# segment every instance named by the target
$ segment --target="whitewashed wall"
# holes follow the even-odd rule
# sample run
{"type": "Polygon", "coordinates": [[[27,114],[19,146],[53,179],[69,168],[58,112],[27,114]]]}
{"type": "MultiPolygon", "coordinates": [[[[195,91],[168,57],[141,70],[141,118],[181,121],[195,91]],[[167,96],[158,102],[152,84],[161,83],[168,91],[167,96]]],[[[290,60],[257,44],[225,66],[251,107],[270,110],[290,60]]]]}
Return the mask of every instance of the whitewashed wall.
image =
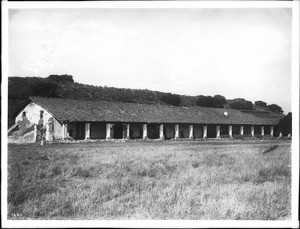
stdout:
{"type": "MultiPolygon", "coordinates": [[[[44,112],[43,116],[44,118],[44,124],[46,124],[47,123],[49,119],[53,117],[50,113],[40,106],[36,104],[33,102],[31,102],[18,114],[15,120],[15,123],[22,120],[22,115],[25,110],[26,114],[26,118],[30,121],[30,123],[38,124],[38,122],[40,118],[40,111],[43,110],[44,112]]],[[[57,139],[61,139],[62,137],[62,126],[60,122],[58,122],[54,117],[54,138],[57,139]]],[[[48,137],[48,134],[45,135],[48,137]]]]}
{"type": "Polygon", "coordinates": [[[33,102],[31,102],[20,112],[16,118],[15,123],[22,120],[22,115],[24,111],[26,112],[26,116],[27,118],[31,123],[38,124],[38,122],[40,118],[40,111],[43,110],[44,112],[44,125],[48,120],[48,119],[52,117],[52,115],[41,107],[33,102]]]}

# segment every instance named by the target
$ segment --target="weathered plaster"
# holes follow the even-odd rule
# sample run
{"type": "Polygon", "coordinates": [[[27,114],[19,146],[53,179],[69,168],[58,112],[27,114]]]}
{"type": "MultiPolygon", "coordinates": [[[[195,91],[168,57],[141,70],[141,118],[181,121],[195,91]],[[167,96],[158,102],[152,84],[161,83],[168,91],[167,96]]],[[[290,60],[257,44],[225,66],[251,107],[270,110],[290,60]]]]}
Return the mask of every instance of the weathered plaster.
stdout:
{"type": "Polygon", "coordinates": [[[44,116],[44,125],[48,119],[52,117],[52,115],[43,108],[40,106],[32,102],[30,102],[17,116],[15,120],[15,124],[16,123],[20,121],[24,119],[23,118],[22,115],[25,110],[26,114],[26,117],[29,121],[31,123],[38,124],[38,123],[40,119],[40,112],[41,110],[44,111],[43,118],[44,116]]]}

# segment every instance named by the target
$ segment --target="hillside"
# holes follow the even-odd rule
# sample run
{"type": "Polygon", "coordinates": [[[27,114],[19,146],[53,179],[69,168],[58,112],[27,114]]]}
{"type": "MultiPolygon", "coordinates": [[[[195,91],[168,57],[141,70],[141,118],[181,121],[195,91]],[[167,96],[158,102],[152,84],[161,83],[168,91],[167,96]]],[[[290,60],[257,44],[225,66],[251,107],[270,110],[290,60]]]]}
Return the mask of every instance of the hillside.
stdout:
{"type": "Polygon", "coordinates": [[[54,97],[85,100],[96,100],[122,102],[156,104],[166,104],[178,106],[190,106],[219,107],[232,108],[242,110],[260,110],[271,111],[265,106],[257,106],[252,104],[252,102],[240,98],[232,100],[227,100],[224,96],[218,95],[213,97],[209,96],[194,96],[180,95],[156,91],[135,89],[131,89],[108,87],[97,86],[82,84],[73,81],[73,77],[69,75],[51,75],[47,78],[35,77],[9,77],[8,82],[8,106],[9,126],[14,123],[10,116],[27,100],[29,96],[39,96],[54,97]]]}

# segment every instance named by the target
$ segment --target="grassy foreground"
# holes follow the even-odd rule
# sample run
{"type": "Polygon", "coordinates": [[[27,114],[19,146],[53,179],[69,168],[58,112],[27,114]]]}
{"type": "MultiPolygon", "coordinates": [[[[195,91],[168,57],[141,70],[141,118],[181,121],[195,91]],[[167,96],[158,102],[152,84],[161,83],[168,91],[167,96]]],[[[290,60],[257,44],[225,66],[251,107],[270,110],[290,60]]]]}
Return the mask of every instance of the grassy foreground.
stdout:
{"type": "Polygon", "coordinates": [[[42,146],[37,144],[25,145],[8,145],[8,219],[198,219],[251,219],[264,220],[291,219],[291,143],[286,141],[274,141],[238,142],[229,143],[223,142],[175,142],[171,141],[153,142],[112,142],[72,144],[49,144],[42,146]],[[261,154],[267,149],[277,144],[278,148],[268,154],[261,154]]]}

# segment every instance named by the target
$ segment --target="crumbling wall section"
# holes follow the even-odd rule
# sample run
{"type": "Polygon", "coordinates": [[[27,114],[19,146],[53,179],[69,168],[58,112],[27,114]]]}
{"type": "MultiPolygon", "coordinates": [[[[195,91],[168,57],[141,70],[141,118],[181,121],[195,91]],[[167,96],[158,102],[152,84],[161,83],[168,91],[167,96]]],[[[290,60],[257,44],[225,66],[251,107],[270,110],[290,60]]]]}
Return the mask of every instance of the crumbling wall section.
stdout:
{"type": "Polygon", "coordinates": [[[17,116],[15,119],[15,123],[18,124],[14,131],[9,138],[11,142],[34,142],[37,140],[43,140],[52,141],[56,139],[62,139],[62,124],[56,119],[47,111],[43,108],[33,102],[30,102],[17,116]],[[51,124],[49,126],[49,120],[51,120],[51,124]]]}
{"type": "Polygon", "coordinates": [[[23,120],[23,112],[25,112],[25,116],[28,120],[31,123],[38,124],[40,119],[40,111],[44,111],[43,113],[43,117],[45,121],[44,124],[45,124],[48,119],[52,117],[52,115],[43,108],[40,106],[32,102],[31,102],[19,113],[15,120],[15,123],[19,123],[18,122],[23,120]]]}

